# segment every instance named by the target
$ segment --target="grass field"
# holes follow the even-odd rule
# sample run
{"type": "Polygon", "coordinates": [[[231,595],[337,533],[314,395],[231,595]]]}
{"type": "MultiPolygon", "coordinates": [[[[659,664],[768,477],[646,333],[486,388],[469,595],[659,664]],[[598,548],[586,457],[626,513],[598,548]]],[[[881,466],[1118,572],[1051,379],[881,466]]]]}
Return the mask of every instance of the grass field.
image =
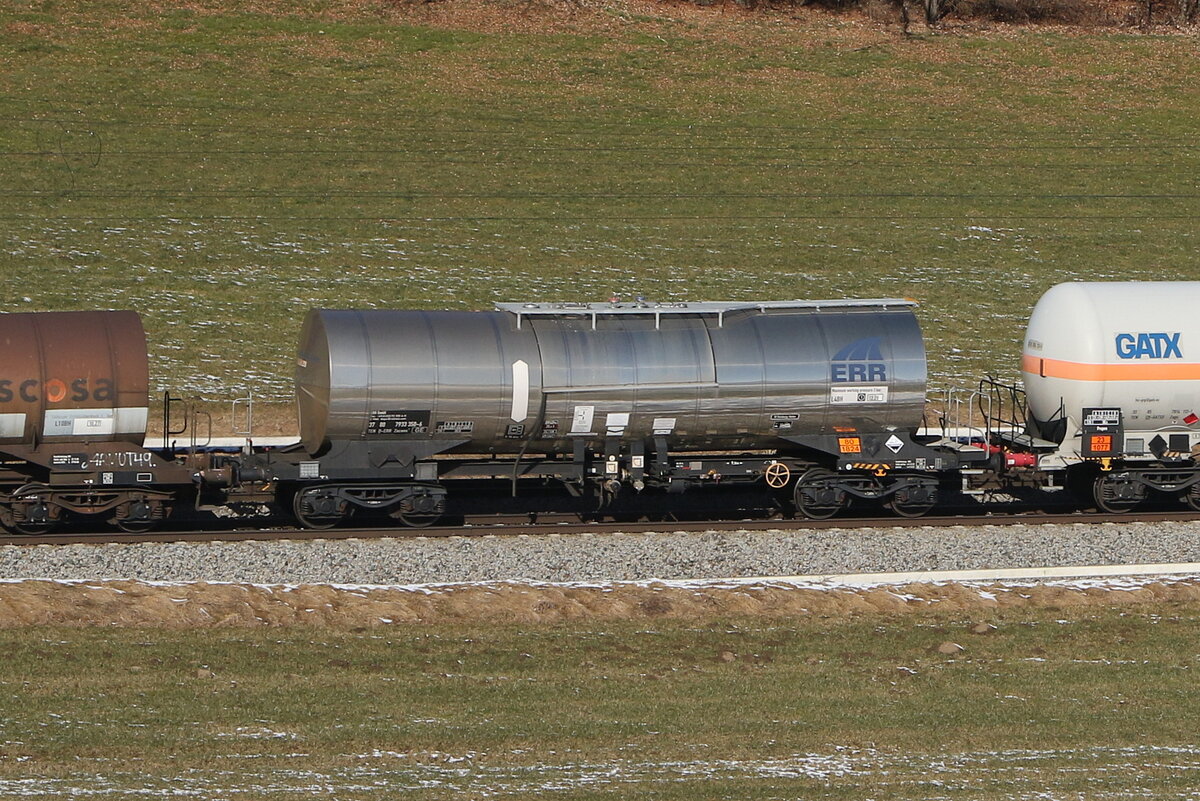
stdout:
{"type": "MultiPolygon", "coordinates": [[[[142,311],[150,337],[154,385],[216,401],[242,395],[286,399],[298,321],[310,306],[486,308],[496,300],[605,300],[612,292],[666,299],[913,296],[922,302],[934,380],[968,384],[986,370],[1013,377],[1020,329],[1035,298],[1054,282],[1077,279],[1199,279],[1200,62],[1194,34],[959,28],[913,38],[856,17],[643,4],[403,3],[384,0],[146,3],[5,0],[0,11],[0,311],[119,307],[142,311]]],[[[57,798],[73,795],[260,799],[623,798],[1184,798],[1194,791],[1200,751],[1194,723],[1200,618],[1191,607],[996,615],[996,634],[968,635],[969,620],[864,618],[753,623],[387,629],[386,633],[19,629],[0,632],[0,797],[57,798]],[[962,655],[930,653],[944,639],[964,642],[962,655]]]]}
{"type": "Polygon", "coordinates": [[[948,31],[904,39],[895,27],[850,17],[614,3],[576,5],[350,2],[158,4],[104,1],[7,3],[0,18],[0,311],[129,306],[143,312],[152,343],[154,384],[217,401],[243,394],[286,399],[297,324],[309,306],[485,308],[497,300],[605,299],[613,292],[668,300],[912,296],[921,301],[934,381],[970,384],[984,371],[1014,377],[1016,343],[1031,304],[1044,289],[1063,279],[1200,279],[1197,176],[1200,73],[1195,36],[1023,28],[948,31]]]}
{"type": "Polygon", "coordinates": [[[1147,605],[1133,610],[1046,610],[987,614],[997,630],[981,636],[969,632],[976,620],[931,614],[763,622],[733,618],[701,627],[669,621],[554,626],[394,627],[362,633],[296,628],[258,631],[30,628],[0,632],[5,664],[0,690],[0,797],[55,798],[79,792],[139,799],[170,793],[197,798],[296,799],[317,795],[342,799],[545,798],[561,799],[1176,798],[1193,797],[1200,754],[1194,723],[1200,618],[1194,606],[1147,605]],[[950,656],[935,651],[943,641],[961,642],[966,650],[950,656]]]}

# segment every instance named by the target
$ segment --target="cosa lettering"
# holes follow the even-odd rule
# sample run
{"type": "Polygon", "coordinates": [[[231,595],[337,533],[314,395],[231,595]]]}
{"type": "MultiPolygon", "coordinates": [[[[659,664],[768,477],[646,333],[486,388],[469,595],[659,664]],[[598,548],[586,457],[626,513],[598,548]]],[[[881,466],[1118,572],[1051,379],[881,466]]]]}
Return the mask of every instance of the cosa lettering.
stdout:
{"type": "Polygon", "coordinates": [[[112,379],[105,378],[97,379],[94,383],[85,378],[78,378],[69,382],[59,379],[50,379],[44,382],[36,379],[29,379],[18,381],[10,379],[0,379],[0,403],[9,403],[18,399],[25,403],[36,403],[43,399],[50,403],[60,403],[69,400],[74,403],[81,403],[89,401],[111,401],[115,399],[115,387],[112,379]]]}

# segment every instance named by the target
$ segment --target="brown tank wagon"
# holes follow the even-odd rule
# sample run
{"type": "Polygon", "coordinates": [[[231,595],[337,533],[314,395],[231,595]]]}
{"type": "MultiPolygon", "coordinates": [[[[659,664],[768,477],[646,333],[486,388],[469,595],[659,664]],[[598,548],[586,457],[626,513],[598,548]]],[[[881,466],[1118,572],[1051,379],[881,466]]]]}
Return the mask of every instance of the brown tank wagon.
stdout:
{"type": "Polygon", "coordinates": [[[70,517],[104,519],[126,531],[144,531],[163,519],[192,486],[192,468],[163,453],[143,448],[147,424],[149,386],[147,341],[139,314],[129,310],[0,314],[0,482],[0,521],[6,528],[26,533],[43,533],[70,517]]]}
{"type": "Polygon", "coordinates": [[[139,315],[131,311],[82,311],[74,312],[16,313],[0,315],[0,444],[36,445],[70,442],[124,442],[142,445],[145,436],[148,408],[148,358],[146,337],[139,315]]]}

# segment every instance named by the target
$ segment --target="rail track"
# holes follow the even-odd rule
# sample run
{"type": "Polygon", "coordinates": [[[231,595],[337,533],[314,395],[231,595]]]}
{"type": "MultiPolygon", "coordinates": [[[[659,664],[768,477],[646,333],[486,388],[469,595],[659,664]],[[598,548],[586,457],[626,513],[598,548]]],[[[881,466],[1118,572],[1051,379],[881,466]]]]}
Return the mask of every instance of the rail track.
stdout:
{"type": "Polygon", "coordinates": [[[533,522],[525,515],[497,515],[473,517],[460,524],[419,528],[384,526],[347,527],[325,530],[298,529],[293,527],[239,528],[235,523],[216,529],[166,528],[142,535],[116,532],[86,533],[65,532],[43,535],[0,535],[0,546],[89,545],[178,542],[228,542],[298,540],[386,539],[506,536],[575,536],[591,534],[674,532],[805,530],[890,528],[937,528],[961,526],[1003,526],[1014,525],[1185,522],[1198,520],[1197,512],[1190,510],[1105,513],[1081,512],[948,515],[907,518],[887,516],[842,517],[828,520],[785,519],[701,520],[639,522],[581,522],[573,515],[541,515],[533,522]]]}

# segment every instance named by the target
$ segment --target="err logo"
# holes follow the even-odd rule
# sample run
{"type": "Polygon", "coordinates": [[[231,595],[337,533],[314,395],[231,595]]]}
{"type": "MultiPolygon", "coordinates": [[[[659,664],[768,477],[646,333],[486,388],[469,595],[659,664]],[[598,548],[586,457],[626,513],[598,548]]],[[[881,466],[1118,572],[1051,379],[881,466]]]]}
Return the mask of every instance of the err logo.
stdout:
{"type": "Polygon", "coordinates": [[[851,343],[840,350],[833,357],[831,363],[831,381],[835,383],[887,382],[887,366],[881,353],[881,337],[868,337],[851,343]]]}
{"type": "Polygon", "coordinates": [[[1116,352],[1118,357],[1122,359],[1158,359],[1183,358],[1179,344],[1180,333],[1118,333],[1115,338],[1116,352]]]}

